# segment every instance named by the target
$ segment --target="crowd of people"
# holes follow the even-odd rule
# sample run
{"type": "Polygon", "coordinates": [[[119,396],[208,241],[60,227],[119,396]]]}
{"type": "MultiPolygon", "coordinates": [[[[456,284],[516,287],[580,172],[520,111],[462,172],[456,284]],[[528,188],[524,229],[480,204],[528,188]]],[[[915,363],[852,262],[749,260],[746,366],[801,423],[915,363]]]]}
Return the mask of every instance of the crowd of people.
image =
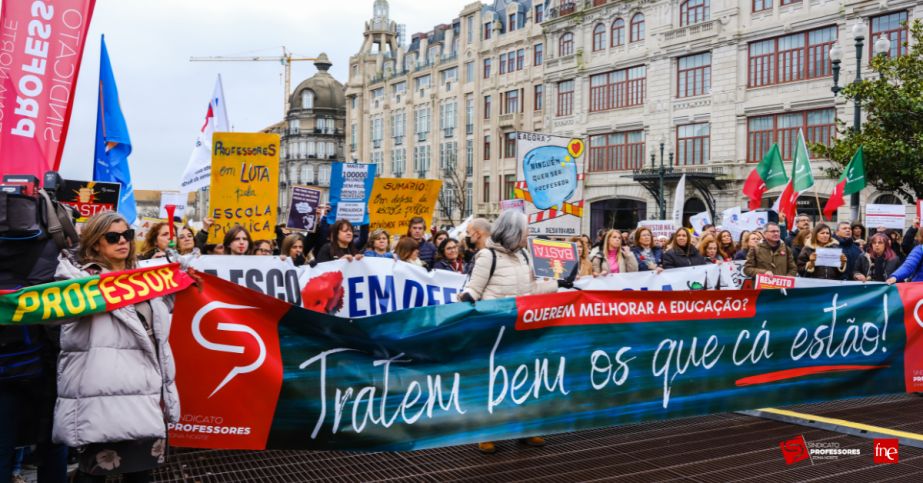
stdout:
{"type": "MultiPolygon", "coordinates": [[[[917,218],[904,235],[881,227],[867,239],[864,227],[846,222],[812,225],[809,216],[799,215],[794,231],[772,222],[735,240],[731,232],[708,225],[697,235],[683,227],[668,237],[657,237],[644,226],[631,232],[601,230],[594,241],[585,235],[566,240],[576,244],[579,262],[576,270],[563,280],[536,279],[528,249],[529,231],[526,216],[516,211],[504,211],[494,222],[478,217],[467,224],[463,239],[453,238],[448,231],[428,230],[424,218],[411,219],[406,232],[394,237],[387,230],[358,227],[343,219],[328,225],[323,207],[316,233],[290,233],[281,225],[276,227],[276,239],[255,241],[241,225],[230,228],[220,244],[208,244],[208,232],[214,220],[206,219],[200,232],[183,226],[172,241],[167,223],[153,225],[137,251],[134,231],[122,216],[112,212],[95,215],[81,229],[78,246],[61,252],[55,279],[66,280],[137,267],[139,261],[166,257],[175,252],[185,255],[200,253],[233,256],[278,256],[299,266],[339,260],[356,261],[364,257],[390,259],[424,268],[468,275],[458,301],[474,304],[486,300],[556,292],[559,288],[572,288],[576,278],[672,269],[745,260],[743,271],[748,278],[760,274],[864,282],[923,281],[923,235],[917,218]],[[840,248],[840,266],[819,266],[819,248],[840,248]]],[[[22,386],[14,398],[6,391],[0,392],[0,406],[6,415],[54,410],[48,437],[37,447],[41,462],[39,482],[64,483],[68,448],[76,448],[76,483],[103,483],[108,475],[121,474],[123,482],[148,482],[149,470],[163,463],[167,443],[165,425],[179,418],[179,400],[174,381],[175,369],[168,340],[174,296],[170,295],[107,312],[86,316],[60,324],[54,340],[54,369],[22,386]]],[[[13,468],[16,428],[8,424],[0,426],[0,483],[5,483],[13,468]]],[[[544,446],[541,436],[519,440],[527,446],[544,446]]],[[[496,452],[493,442],[478,444],[483,453],[496,452]]],[[[190,272],[201,286],[201,278],[190,272]]]]}

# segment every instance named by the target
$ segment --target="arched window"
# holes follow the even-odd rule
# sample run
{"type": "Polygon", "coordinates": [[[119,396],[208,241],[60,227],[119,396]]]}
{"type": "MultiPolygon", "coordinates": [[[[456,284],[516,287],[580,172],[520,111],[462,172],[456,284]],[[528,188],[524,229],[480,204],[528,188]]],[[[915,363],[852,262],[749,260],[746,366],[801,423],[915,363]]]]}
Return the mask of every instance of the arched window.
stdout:
{"type": "Polygon", "coordinates": [[[303,165],[301,172],[301,179],[303,183],[310,184],[314,184],[314,171],[312,166],[308,165],[303,165]]]}
{"type": "Polygon", "coordinates": [[[604,24],[599,24],[594,28],[593,35],[593,51],[603,51],[606,47],[605,32],[606,30],[604,24]]]}
{"type": "Polygon", "coordinates": [[[644,14],[638,13],[632,18],[630,27],[631,31],[630,38],[630,42],[636,42],[641,41],[645,39],[644,14]]]}
{"type": "Polygon", "coordinates": [[[624,45],[625,41],[625,23],[623,19],[620,18],[615,20],[612,27],[612,47],[624,45]]]}
{"type": "Polygon", "coordinates": [[[902,205],[904,204],[900,198],[892,194],[881,194],[876,200],[874,204],[898,205],[902,205]]]}
{"type": "Polygon", "coordinates": [[[559,57],[570,55],[574,53],[574,33],[567,33],[562,36],[560,40],[559,51],[559,57]]]}
{"type": "Polygon", "coordinates": [[[689,0],[681,4],[680,21],[681,26],[689,25],[709,20],[710,14],[710,0],[689,0]]]}
{"type": "Polygon", "coordinates": [[[303,91],[303,109],[313,109],[313,105],[314,97],[313,92],[308,90],[303,91]]]}

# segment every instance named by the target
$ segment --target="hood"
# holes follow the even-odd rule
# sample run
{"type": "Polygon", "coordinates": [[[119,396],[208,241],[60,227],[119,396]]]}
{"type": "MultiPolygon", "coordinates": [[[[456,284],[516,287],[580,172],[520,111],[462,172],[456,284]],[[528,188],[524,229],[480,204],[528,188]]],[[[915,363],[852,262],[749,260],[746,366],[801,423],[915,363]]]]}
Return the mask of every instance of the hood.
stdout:
{"type": "Polygon", "coordinates": [[[852,230],[856,227],[859,227],[861,229],[861,233],[860,237],[861,239],[865,239],[867,235],[866,227],[860,222],[859,221],[855,221],[850,224],[850,230],[852,230]]]}
{"type": "MultiPolygon", "coordinates": [[[[830,248],[839,246],[839,242],[833,237],[831,237],[827,244],[821,248],[830,248]]],[[[816,249],[816,248],[813,244],[813,240],[809,238],[810,239],[806,239],[805,248],[816,249]]]]}

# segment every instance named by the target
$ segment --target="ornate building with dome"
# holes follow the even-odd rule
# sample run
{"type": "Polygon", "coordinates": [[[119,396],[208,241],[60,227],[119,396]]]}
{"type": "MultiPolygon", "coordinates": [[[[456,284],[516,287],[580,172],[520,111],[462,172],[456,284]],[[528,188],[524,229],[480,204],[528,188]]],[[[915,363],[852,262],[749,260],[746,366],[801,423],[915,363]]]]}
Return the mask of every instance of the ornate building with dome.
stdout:
{"type": "Polygon", "coordinates": [[[284,216],[288,211],[292,186],[297,184],[323,189],[323,202],[329,199],[330,176],[332,163],[345,161],[345,124],[346,106],[343,84],[336,80],[328,71],[332,64],[322,52],[314,64],[319,69],[315,75],[299,84],[291,93],[289,110],[284,121],[262,131],[268,133],[278,133],[281,138],[279,185],[279,223],[284,222],[284,216]]]}

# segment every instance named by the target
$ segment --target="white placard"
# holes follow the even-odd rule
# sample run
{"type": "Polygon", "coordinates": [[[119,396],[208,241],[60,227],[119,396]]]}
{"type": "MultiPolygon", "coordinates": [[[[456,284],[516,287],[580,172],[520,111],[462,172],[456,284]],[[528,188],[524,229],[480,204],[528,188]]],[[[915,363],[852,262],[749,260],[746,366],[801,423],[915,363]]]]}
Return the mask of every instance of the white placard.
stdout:
{"type": "Polygon", "coordinates": [[[880,226],[887,228],[898,229],[902,230],[906,227],[905,222],[906,211],[903,205],[899,205],[868,204],[866,207],[866,226],[872,230],[880,226]]]}
{"type": "Polygon", "coordinates": [[[347,220],[351,223],[356,224],[360,224],[364,219],[366,208],[366,204],[363,202],[347,202],[339,201],[337,209],[337,220],[347,220]]]}
{"type": "Polygon", "coordinates": [[[186,205],[188,197],[188,193],[162,192],[161,196],[159,216],[158,217],[162,219],[167,219],[168,215],[165,206],[168,205],[175,205],[176,207],[174,214],[174,217],[184,221],[185,217],[186,205]]]}
{"type": "Polygon", "coordinates": [[[741,210],[739,206],[735,206],[723,212],[722,219],[722,229],[730,232],[733,240],[736,242],[741,242],[740,239],[743,229],[740,223],[740,218],[741,210]]]}
{"type": "Polygon", "coordinates": [[[842,264],[840,257],[842,254],[842,248],[817,248],[815,252],[817,255],[815,262],[815,266],[828,267],[840,267],[842,264]]]}
{"type": "Polygon", "coordinates": [[[742,213],[739,216],[741,230],[753,231],[764,226],[768,220],[768,212],[764,212],[750,211],[752,212],[742,213]]]}
{"type": "Polygon", "coordinates": [[[646,227],[651,230],[651,231],[655,239],[661,236],[665,236],[668,240],[676,231],[674,223],[672,220],[643,220],[639,222],[638,228],[642,227],[646,227]]]}

